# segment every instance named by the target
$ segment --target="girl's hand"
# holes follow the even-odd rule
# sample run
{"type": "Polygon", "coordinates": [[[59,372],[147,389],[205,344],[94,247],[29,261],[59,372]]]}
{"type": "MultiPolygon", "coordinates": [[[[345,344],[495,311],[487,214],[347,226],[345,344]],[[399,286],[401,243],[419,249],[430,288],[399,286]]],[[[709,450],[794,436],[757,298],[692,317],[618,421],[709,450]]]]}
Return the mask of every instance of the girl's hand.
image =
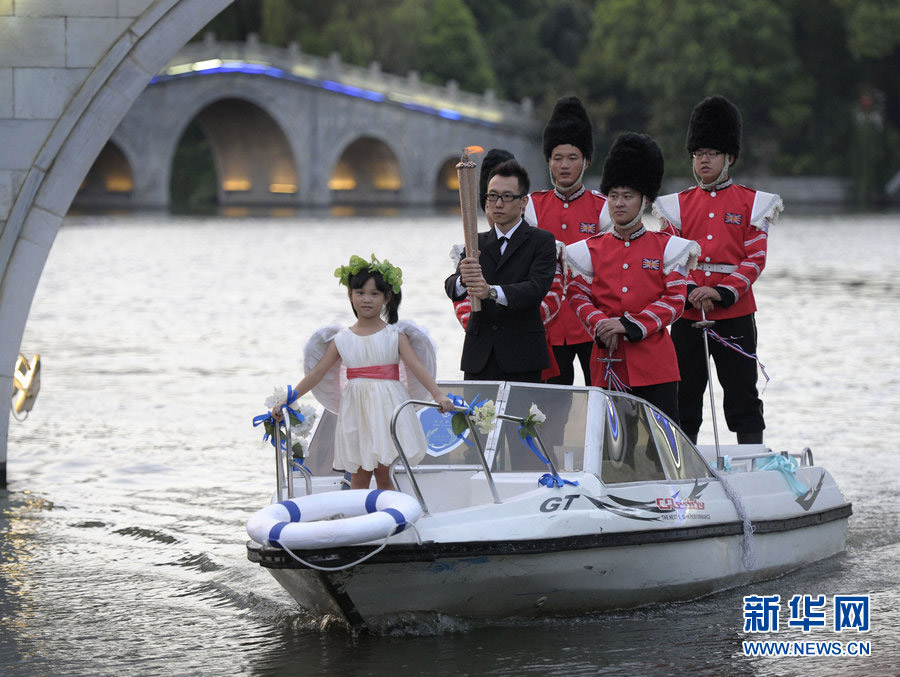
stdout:
{"type": "Polygon", "coordinates": [[[271,409],[271,414],[274,420],[278,421],[282,420],[283,416],[282,409],[285,404],[286,403],[282,402],[271,409]]]}
{"type": "Polygon", "coordinates": [[[454,411],[455,406],[453,402],[446,396],[442,396],[436,400],[438,406],[438,410],[443,413],[446,413],[454,411]]]}

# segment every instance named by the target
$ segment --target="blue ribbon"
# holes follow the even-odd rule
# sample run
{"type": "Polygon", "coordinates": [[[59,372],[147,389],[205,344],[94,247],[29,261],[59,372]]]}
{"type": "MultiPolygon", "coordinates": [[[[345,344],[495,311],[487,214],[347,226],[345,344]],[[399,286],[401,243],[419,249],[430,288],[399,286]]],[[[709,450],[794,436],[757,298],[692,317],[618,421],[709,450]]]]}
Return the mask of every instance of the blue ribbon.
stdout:
{"type": "Polygon", "coordinates": [[[604,377],[607,381],[607,389],[622,392],[628,392],[632,389],[627,385],[626,385],[616,373],[612,366],[612,362],[607,362],[604,377]]]}
{"type": "Polygon", "coordinates": [[[785,456],[779,454],[770,458],[761,466],[756,469],[760,471],[776,470],[782,473],[791,489],[799,496],[803,496],[809,491],[808,487],[794,477],[794,473],[798,466],[798,462],[793,457],[785,456]]]}
{"type": "Polygon", "coordinates": [[[528,433],[524,423],[519,426],[518,431],[520,437],[523,441],[532,451],[542,463],[549,464],[549,460],[543,455],[537,447],[532,436],[528,433]]]}
{"type": "Polygon", "coordinates": [[[574,486],[578,486],[578,482],[566,480],[557,475],[551,475],[550,473],[546,473],[538,480],[538,484],[550,488],[562,487],[566,484],[574,486]]]}
{"type": "MultiPolygon", "coordinates": [[[[281,422],[276,420],[270,410],[267,413],[256,416],[252,419],[252,426],[256,427],[267,422],[271,422],[273,426],[280,425],[281,422]]],[[[288,383],[286,401],[281,406],[289,405],[299,399],[299,395],[288,383]]],[[[293,410],[290,412],[297,417],[301,424],[306,419],[299,411],[293,410]]],[[[263,441],[271,441],[272,446],[275,446],[274,436],[270,436],[267,431],[263,436],[263,441]]],[[[281,439],[281,446],[282,450],[286,450],[286,443],[283,437],[281,439]]],[[[285,419],[286,425],[290,425],[290,413],[285,419]]]]}
{"type": "MultiPolygon", "coordinates": [[[[252,420],[253,428],[270,421],[275,425],[275,420],[272,415],[271,410],[265,414],[256,416],[252,420]]],[[[269,441],[270,436],[267,431],[263,436],[263,441],[269,441]]],[[[272,439],[271,442],[274,447],[275,444],[274,439],[272,439]]]]}
{"type": "MultiPolygon", "coordinates": [[[[471,404],[467,404],[465,400],[460,396],[448,393],[447,396],[455,406],[463,406],[468,408],[464,414],[467,418],[473,413],[475,408],[487,402],[487,398],[479,400],[480,394],[477,393],[471,404]]],[[[462,441],[469,446],[474,446],[474,444],[465,438],[466,429],[456,435],[456,439],[462,441]]]]}

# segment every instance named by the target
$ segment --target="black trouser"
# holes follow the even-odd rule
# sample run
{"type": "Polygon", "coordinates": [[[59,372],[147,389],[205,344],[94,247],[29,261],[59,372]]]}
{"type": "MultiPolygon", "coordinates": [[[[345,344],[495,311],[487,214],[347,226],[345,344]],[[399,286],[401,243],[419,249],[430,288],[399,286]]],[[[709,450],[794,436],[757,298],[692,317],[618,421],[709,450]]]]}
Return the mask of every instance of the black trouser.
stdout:
{"type": "Polygon", "coordinates": [[[541,370],[518,372],[507,372],[500,368],[492,351],[484,368],[479,372],[471,372],[465,371],[464,376],[465,380],[479,381],[510,381],[532,383],[541,383],[541,370]]]}
{"type": "MultiPolygon", "coordinates": [[[[722,387],[722,407],[728,428],[740,436],[760,437],[764,429],[763,406],[757,390],[757,362],[709,337],[708,342],[710,357],[714,360],[718,379],[722,387]]],[[[702,331],[691,326],[693,321],[681,318],[672,325],[671,336],[676,349],[681,379],[678,394],[681,428],[695,441],[702,422],[703,400],[708,380],[708,373],[702,331]]],[[[733,318],[716,320],[711,329],[723,338],[738,345],[748,354],[757,354],[757,334],[754,314],[733,318]]]]}
{"type": "Polygon", "coordinates": [[[641,398],[652,404],[671,419],[675,424],[680,426],[679,409],[679,382],[669,382],[644,386],[632,386],[628,392],[633,395],[641,398]]]}
{"type": "Polygon", "coordinates": [[[590,385],[590,361],[592,349],[594,344],[592,341],[582,343],[551,346],[560,374],[546,381],[550,384],[572,385],[574,381],[574,360],[577,355],[581,366],[585,385],[590,385]]]}

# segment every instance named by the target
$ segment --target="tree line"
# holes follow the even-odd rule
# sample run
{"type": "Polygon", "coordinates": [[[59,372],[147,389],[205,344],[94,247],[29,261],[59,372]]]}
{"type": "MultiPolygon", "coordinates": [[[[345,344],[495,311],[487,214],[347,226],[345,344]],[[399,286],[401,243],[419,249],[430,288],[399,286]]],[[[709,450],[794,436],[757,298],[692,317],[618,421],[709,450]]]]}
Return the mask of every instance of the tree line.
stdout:
{"type": "Polygon", "coordinates": [[[403,75],[416,69],[424,81],[440,84],[456,79],[461,89],[479,93],[491,88],[499,97],[515,101],[530,97],[540,119],[547,119],[557,98],[572,93],[582,99],[595,127],[596,156],[601,159],[619,132],[628,130],[648,132],[659,142],[669,166],[688,168],[684,140],[692,106],[713,92],[727,96],[740,107],[745,125],[740,172],[758,175],[826,175],[855,177],[860,199],[865,202],[883,199],[885,185],[900,169],[900,4],[892,0],[743,0],[736,2],[653,0],[273,0],[237,0],[198,34],[213,31],[220,40],[241,40],[255,32],[263,42],[284,47],[295,41],[304,52],[325,56],[337,51],[344,62],[364,66],[375,60],[386,71],[403,75]]]}

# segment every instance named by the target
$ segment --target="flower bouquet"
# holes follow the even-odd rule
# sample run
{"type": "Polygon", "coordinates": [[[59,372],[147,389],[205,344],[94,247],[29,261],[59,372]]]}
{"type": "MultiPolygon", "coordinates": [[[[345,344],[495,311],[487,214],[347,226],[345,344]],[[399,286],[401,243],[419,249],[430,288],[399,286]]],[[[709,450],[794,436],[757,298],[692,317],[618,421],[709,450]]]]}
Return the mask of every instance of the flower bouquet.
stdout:
{"type": "Polygon", "coordinates": [[[468,405],[463,401],[458,402],[454,399],[455,403],[460,406],[468,406],[467,411],[455,413],[451,418],[451,422],[453,433],[458,436],[463,435],[468,428],[467,418],[471,419],[474,424],[482,434],[488,434],[496,423],[496,408],[493,400],[478,400],[477,395],[472,404],[468,405]]]}
{"type": "Polygon", "coordinates": [[[291,446],[292,457],[301,459],[305,458],[305,451],[308,445],[308,438],[317,416],[314,408],[308,405],[300,405],[298,397],[289,384],[286,388],[276,387],[272,395],[266,399],[265,404],[269,412],[253,419],[254,426],[262,424],[265,432],[263,440],[275,445],[275,426],[278,425],[282,448],[286,446],[286,426],[290,424],[291,446]],[[276,420],[271,411],[277,407],[282,407],[287,404],[284,418],[276,420]]]}

